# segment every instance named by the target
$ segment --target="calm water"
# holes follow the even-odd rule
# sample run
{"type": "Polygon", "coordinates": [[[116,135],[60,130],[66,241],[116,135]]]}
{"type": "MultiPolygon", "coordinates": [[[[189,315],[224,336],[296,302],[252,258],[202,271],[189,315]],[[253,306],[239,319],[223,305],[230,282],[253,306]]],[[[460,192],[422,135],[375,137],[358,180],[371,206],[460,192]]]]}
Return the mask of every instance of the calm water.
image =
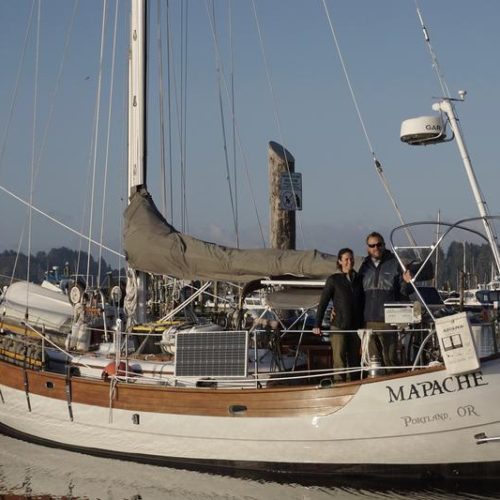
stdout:
{"type": "Polygon", "coordinates": [[[308,486],[248,480],[171,469],[98,458],[36,446],[0,435],[0,495],[15,495],[34,498],[41,496],[56,498],[123,499],[256,499],[318,500],[326,499],[473,499],[500,498],[500,490],[485,492],[477,486],[468,487],[468,492],[453,489],[443,490],[420,485],[412,488],[404,485],[384,489],[382,484],[363,488],[358,485],[340,486],[308,486]]]}

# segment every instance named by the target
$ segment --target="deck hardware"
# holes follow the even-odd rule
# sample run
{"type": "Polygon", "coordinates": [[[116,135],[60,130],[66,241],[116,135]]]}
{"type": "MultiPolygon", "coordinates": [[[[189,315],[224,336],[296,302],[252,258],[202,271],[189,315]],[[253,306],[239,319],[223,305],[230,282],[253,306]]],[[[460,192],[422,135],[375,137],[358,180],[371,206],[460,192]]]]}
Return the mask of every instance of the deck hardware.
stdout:
{"type": "Polygon", "coordinates": [[[476,440],[476,444],[480,445],[481,444],[486,444],[490,442],[500,442],[500,436],[492,437],[487,437],[487,435],[483,432],[484,433],[479,433],[473,436],[476,440]]]}
{"type": "Polygon", "coordinates": [[[213,388],[213,389],[217,388],[217,381],[211,380],[198,380],[196,383],[196,387],[199,388],[213,388]]]}
{"type": "Polygon", "coordinates": [[[230,405],[229,408],[229,413],[234,416],[238,416],[245,415],[248,408],[244,405],[234,404],[236,405],[230,405]]]}
{"type": "Polygon", "coordinates": [[[67,363],[66,368],[65,387],[68,410],[70,421],[73,421],[72,400],[72,385],[71,380],[72,372],[72,368],[70,363],[67,363]]]}
{"type": "Polygon", "coordinates": [[[323,379],[321,379],[319,384],[319,388],[324,389],[333,387],[334,384],[332,380],[333,379],[327,378],[323,379]]]}
{"type": "MultiPolygon", "coordinates": [[[[30,399],[29,386],[28,376],[26,363],[27,359],[27,344],[25,344],[24,349],[23,364],[22,362],[23,370],[23,384],[24,386],[28,410],[30,412],[32,411],[30,399]]],[[[26,331],[25,334],[27,335],[26,331]]]]}
{"type": "Polygon", "coordinates": [[[140,424],[140,415],[137,413],[136,413],[132,415],[132,420],[133,424],[138,425],[140,424]]]}
{"type": "Polygon", "coordinates": [[[54,383],[52,381],[48,381],[45,383],[45,387],[48,389],[53,389],[54,387],[54,383]]]}

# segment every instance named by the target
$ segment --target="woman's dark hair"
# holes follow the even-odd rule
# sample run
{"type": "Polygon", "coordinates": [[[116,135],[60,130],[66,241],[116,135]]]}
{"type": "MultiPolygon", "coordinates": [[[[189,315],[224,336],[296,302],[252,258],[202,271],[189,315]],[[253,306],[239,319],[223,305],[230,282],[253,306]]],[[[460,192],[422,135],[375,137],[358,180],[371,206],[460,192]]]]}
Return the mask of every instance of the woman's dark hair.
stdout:
{"type": "Polygon", "coordinates": [[[342,266],[340,264],[340,260],[345,253],[350,253],[354,258],[354,254],[352,250],[352,249],[346,247],[339,250],[337,257],[337,261],[336,265],[338,270],[342,270],[342,266]]]}

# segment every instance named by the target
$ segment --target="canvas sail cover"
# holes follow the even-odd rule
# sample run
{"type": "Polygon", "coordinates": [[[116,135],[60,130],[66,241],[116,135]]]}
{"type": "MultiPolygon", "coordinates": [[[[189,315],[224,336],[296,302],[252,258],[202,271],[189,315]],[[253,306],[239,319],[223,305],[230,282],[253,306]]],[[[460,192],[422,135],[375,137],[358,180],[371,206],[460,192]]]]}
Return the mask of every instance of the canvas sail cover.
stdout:
{"type": "Polygon", "coordinates": [[[245,282],[266,277],[288,275],[312,278],[324,278],[336,271],[336,257],[313,250],[306,251],[263,249],[235,249],[200,240],[181,233],[168,223],[158,210],[149,194],[144,189],[133,194],[129,205],[125,211],[124,234],[124,247],[129,265],[138,270],[155,274],[167,275],[180,279],[194,279],[245,282]]]}

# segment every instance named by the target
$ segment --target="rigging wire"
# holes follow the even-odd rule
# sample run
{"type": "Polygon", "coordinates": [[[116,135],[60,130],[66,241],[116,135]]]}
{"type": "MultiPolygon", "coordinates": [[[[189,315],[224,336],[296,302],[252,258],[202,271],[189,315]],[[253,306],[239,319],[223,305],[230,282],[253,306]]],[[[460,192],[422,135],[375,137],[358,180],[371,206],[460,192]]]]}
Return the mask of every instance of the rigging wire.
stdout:
{"type": "MultiPolygon", "coordinates": [[[[47,213],[43,211],[34,205],[30,205],[30,202],[25,200],[19,196],[15,194],[4,186],[0,185],[0,190],[4,192],[26,206],[29,209],[46,218],[57,225],[69,231],[78,236],[82,239],[87,240],[91,243],[97,245],[101,245],[98,241],[90,238],[80,230],[80,231],[77,230],[60,221],[47,213]]],[[[124,258],[124,255],[102,244],[103,249],[110,252],[115,255],[124,258]]]]}
{"type": "MultiPolygon", "coordinates": [[[[0,149],[0,170],[3,163],[3,159],[6,148],[6,144],[13,117],[16,102],[23,68],[29,39],[32,27],[32,23],[35,7],[35,2],[32,2],[31,8],[26,29],[23,46],[21,57],[18,68],[14,87],[12,95],[8,118],[4,135],[2,141],[2,145],[0,149]]],[[[18,242],[18,246],[14,263],[10,279],[10,286],[14,280],[22,244],[26,227],[27,221],[25,218],[18,242]]]]}
{"type": "Polygon", "coordinates": [[[38,97],[39,71],[40,28],[41,20],[41,0],[38,0],[37,7],[37,20],[36,37],[35,60],[34,90],[33,113],[32,146],[31,171],[30,179],[29,204],[28,211],[29,215],[28,224],[28,245],[27,268],[27,274],[26,279],[28,284],[26,290],[27,295],[26,300],[26,308],[25,319],[28,319],[29,296],[30,286],[30,272],[32,241],[32,226],[33,212],[32,208],[34,192],[35,174],[36,152],[37,117],[38,97]]]}
{"type": "MultiPolygon", "coordinates": [[[[226,180],[228,183],[229,194],[235,234],[237,241],[237,247],[238,245],[238,232],[234,200],[231,181],[229,161],[228,153],[226,128],[225,126],[224,111],[222,93],[222,87],[220,67],[220,61],[216,49],[215,52],[216,55],[215,59],[217,79],[218,89],[219,106],[223,140],[223,146],[226,170],[226,180]]],[[[210,14],[210,11],[207,0],[206,0],[205,5],[209,16],[212,15],[215,35],[217,41],[216,17],[215,14],[215,5],[214,0],[212,0],[212,14],[210,14]]]]}
{"type": "MultiPolygon", "coordinates": [[[[392,204],[398,218],[403,226],[406,224],[398,205],[393,195],[383,171],[382,163],[377,158],[371,141],[368,134],[358,103],[347,69],[330,15],[328,8],[326,4],[326,0],[322,0],[322,2],[329,26],[330,30],[338,55],[344,74],[359,121],[361,126],[369,149],[378,175],[387,194],[392,204]]],[[[416,246],[416,242],[410,230],[405,227],[405,234],[412,245],[416,246]]]]}
{"type": "MultiPolygon", "coordinates": [[[[240,153],[243,160],[244,169],[252,200],[263,247],[266,247],[265,239],[258,209],[254,190],[250,175],[247,158],[243,148],[239,127],[234,112],[234,108],[232,108],[232,121],[233,119],[236,133],[236,137],[240,153]]],[[[212,16],[208,16],[212,35],[219,58],[221,62],[221,74],[227,99],[230,99],[230,94],[225,76],[224,69],[220,55],[220,49],[215,36],[215,32],[211,17],[212,16]]]]}
{"type": "MultiPolygon", "coordinates": [[[[120,169],[121,191],[121,199],[120,197],[121,206],[120,229],[119,234],[124,235],[124,219],[123,215],[128,204],[128,172],[123,168],[120,169]]],[[[122,130],[121,135],[122,139],[121,156],[121,165],[127,165],[127,158],[128,124],[126,120],[122,120],[122,130]]],[[[127,116],[128,108],[128,83],[127,79],[124,79],[123,84],[123,103],[122,101],[123,116],[127,116]]],[[[120,238],[120,249],[122,253],[118,255],[118,283],[122,284],[122,259],[124,259],[123,238],[120,238]]],[[[128,52],[125,59],[128,64],[128,52]]],[[[127,263],[125,261],[125,268],[127,263]]]]}
{"type": "Polygon", "coordinates": [[[163,49],[162,20],[162,15],[161,2],[157,1],[157,23],[156,27],[157,41],[158,67],[158,75],[159,105],[160,111],[159,115],[160,123],[160,165],[161,187],[161,195],[163,215],[167,218],[167,214],[166,171],[165,148],[165,131],[164,108],[164,94],[163,89],[164,85],[163,80],[163,49]]]}
{"type": "MultiPolygon", "coordinates": [[[[286,144],[284,140],[284,136],[282,131],[281,122],[278,111],[278,107],[273,85],[272,82],[271,75],[265,48],[261,29],[256,7],[255,0],[252,0],[253,11],[259,38],[262,56],[269,88],[270,88],[271,97],[273,105],[273,111],[280,138],[281,145],[287,150],[286,144]]],[[[295,190],[291,175],[290,167],[288,161],[288,156],[285,152],[284,157],[290,184],[294,198],[296,198],[295,190]]],[[[306,247],[305,238],[300,216],[300,214],[296,213],[297,217],[296,219],[298,223],[304,249],[306,247]]]]}
{"type": "Polygon", "coordinates": [[[92,176],[91,197],[89,224],[89,229],[88,252],[87,261],[86,284],[89,285],[91,254],[91,243],[93,219],[94,204],[97,163],[98,137],[100,120],[99,119],[100,112],[101,94],[103,70],[104,50],[105,29],[107,13],[107,0],[104,0],[103,5],[101,32],[99,67],[98,84],[97,89],[95,123],[94,135],[92,176]]]}
{"type": "MultiPolygon", "coordinates": [[[[177,130],[179,143],[180,157],[180,193],[181,221],[181,229],[184,233],[186,231],[185,210],[184,204],[186,199],[183,193],[185,189],[185,182],[184,178],[185,172],[185,161],[183,143],[183,132],[182,109],[183,95],[181,92],[180,100],[178,90],[176,73],[173,62],[173,55],[174,47],[172,37],[172,31],[169,17],[167,16],[169,40],[170,50],[170,59],[172,62],[172,77],[168,79],[171,80],[174,94],[175,110],[177,125],[177,130]]],[[[181,52],[181,67],[182,65],[182,50],[181,52]]],[[[181,24],[182,26],[183,16],[181,16],[181,24]]],[[[182,67],[181,68],[181,75],[183,74],[182,67]]],[[[182,85],[182,77],[181,79],[181,87],[182,85]]]]}
{"type": "Polygon", "coordinates": [[[171,109],[172,111],[171,100],[171,83],[170,79],[172,70],[171,45],[170,32],[171,34],[170,15],[170,1],[167,0],[166,4],[167,30],[167,96],[168,104],[167,102],[168,110],[168,142],[169,164],[169,185],[170,207],[170,215],[172,224],[174,225],[174,216],[173,171],[172,133],[172,116],[171,109]]]}
{"type": "Polygon", "coordinates": [[[56,82],[52,94],[48,116],[45,128],[37,161],[37,166],[35,175],[38,175],[39,169],[41,162],[41,158],[45,149],[45,146],[48,139],[48,134],[52,120],[56,99],[60,86],[65,65],[67,58],[70,42],[79,1],[80,0],[75,0],[67,31],[66,30],[63,52],[56,79],[56,82]]]}
{"type": "Polygon", "coordinates": [[[23,225],[20,236],[18,242],[17,250],[12,272],[11,273],[9,285],[12,285],[15,279],[15,276],[21,250],[22,243],[24,239],[24,235],[26,228],[27,220],[25,219],[23,223],[23,225]]]}
{"type": "Polygon", "coordinates": [[[107,127],[104,169],[103,194],[101,210],[101,217],[98,259],[97,285],[100,286],[101,280],[102,262],[101,264],[102,254],[102,245],[104,234],[104,221],[106,202],[107,183],[109,166],[109,150],[110,146],[111,124],[114,83],[115,69],[116,47],[119,6],[119,1],[115,0],[115,13],[113,33],[111,71],[108,110],[107,127]]]}
{"type": "MultiPolygon", "coordinates": [[[[419,8],[417,0],[415,0],[415,4],[416,10],[420,23],[426,44],[428,48],[435,71],[444,96],[444,100],[448,102],[452,109],[454,110],[450,92],[445,80],[438,61],[437,56],[434,51],[431,43],[429,34],[423,20],[423,17],[419,8]]],[[[491,225],[487,219],[484,219],[483,222],[486,232],[492,237],[490,242],[497,266],[500,270],[498,251],[496,249],[498,246],[498,239],[494,225],[491,225]]],[[[464,165],[471,184],[475,184],[475,188],[471,186],[473,190],[477,190],[477,195],[480,199],[480,202],[478,206],[480,213],[488,213],[488,207],[481,189],[476,180],[471,180],[471,178],[476,176],[466,167],[464,159],[464,165]]],[[[447,112],[446,114],[449,123],[451,117],[447,112]]],[[[460,128],[457,117],[456,122],[456,127],[460,128]]]]}
{"type": "Polygon", "coordinates": [[[448,86],[444,78],[444,74],[442,72],[436,55],[431,44],[430,39],[429,33],[424,23],[422,14],[417,0],[415,0],[415,4],[416,10],[420,23],[425,41],[429,51],[432,61],[432,65],[436,72],[437,77],[443,93],[443,96],[449,99],[451,96],[448,86]]]}
{"type": "MultiPolygon", "coordinates": [[[[56,97],[59,89],[65,64],[67,57],[70,41],[79,0],[76,0],[73,5],[73,9],[65,36],[65,41],[61,60],[57,74],[56,81],[51,97],[47,121],[45,127],[43,136],[37,159],[35,165],[35,184],[40,170],[41,160],[48,137],[48,133],[52,120],[56,97]]],[[[25,222],[19,239],[17,252],[20,252],[26,226],[25,222]]],[[[11,114],[8,127],[10,126],[10,121],[12,117],[14,108],[15,96],[12,101],[11,114]]],[[[31,21],[34,9],[35,3],[33,3],[30,15],[29,25],[31,25],[31,21]]],[[[17,266],[17,258],[13,267],[12,274],[13,279],[17,266]]],[[[16,90],[18,86],[21,66],[20,66],[16,83],[16,90]]],[[[23,49],[23,55],[21,59],[22,64],[24,64],[24,60],[26,45],[23,49]]],[[[4,138],[4,147],[7,136],[7,132],[4,138]]],[[[17,89],[13,95],[17,96],[17,89]]]]}
{"type": "Polygon", "coordinates": [[[236,238],[237,248],[240,248],[239,231],[238,196],[237,167],[236,144],[236,138],[235,107],[234,72],[235,74],[233,34],[231,0],[228,0],[229,37],[230,45],[230,65],[231,87],[231,105],[232,123],[233,171],[235,214],[236,234],[236,238]]]}
{"type": "Polygon", "coordinates": [[[188,232],[188,226],[187,199],[186,195],[187,185],[187,50],[188,46],[187,42],[188,28],[188,2],[186,1],[181,3],[181,43],[180,47],[181,57],[181,69],[180,67],[181,78],[181,155],[183,159],[182,163],[181,182],[181,194],[182,198],[181,202],[182,210],[182,225],[183,231],[188,232]]]}
{"type": "Polygon", "coordinates": [[[187,107],[188,103],[187,99],[188,59],[188,7],[189,3],[187,0],[183,3],[186,11],[185,16],[185,30],[184,34],[185,38],[184,49],[184,103],[183,110],[184,108],[184,160],[184,167],[185,171],[184,178],[184,187],[183,191],[185,212],[186,230],[189,231],[189,225],[187,199],[187,115],[187,107]]]}
{"type": "Polygon", "coordinates": [[[10,110],[9,108],[8,118],[0,149],[0,171],[3,164],[4,152],[5,154],[7,140],[14,113],[15,104],[17,100],[18,93],[20,85],[20,81],[24,64],[29,38],[31,32],[33,15],[34,15],[35,3],[33,1],[31,8],[26,29],[22,51],[21,57],[17,71],[15,83],[11,99],[10,110]]]}
{"type": "MultiPolygon", "coordinates": [[[[83,205],[81,215],[80,233],[83,235],[85,226],[86,217],[88,206],[88,201],[90,197],[91,176],[92,172],[91,168],[92,160],[92,152],[93,150],[94,136],[92,132],[88,157],[87,162],[87,168],[86,191],[87,195],[83,199],[83,205]]],[[[86,241],[86,237],[79,239],[79,244],[77,261],[76,265],[75,274],[80,274],[80,267],[82,258],[83,246],[84,241],[86,241]]],[[[93,120],[93,127],[95,128],[96,124],[94,115],[93,120]]]]}

